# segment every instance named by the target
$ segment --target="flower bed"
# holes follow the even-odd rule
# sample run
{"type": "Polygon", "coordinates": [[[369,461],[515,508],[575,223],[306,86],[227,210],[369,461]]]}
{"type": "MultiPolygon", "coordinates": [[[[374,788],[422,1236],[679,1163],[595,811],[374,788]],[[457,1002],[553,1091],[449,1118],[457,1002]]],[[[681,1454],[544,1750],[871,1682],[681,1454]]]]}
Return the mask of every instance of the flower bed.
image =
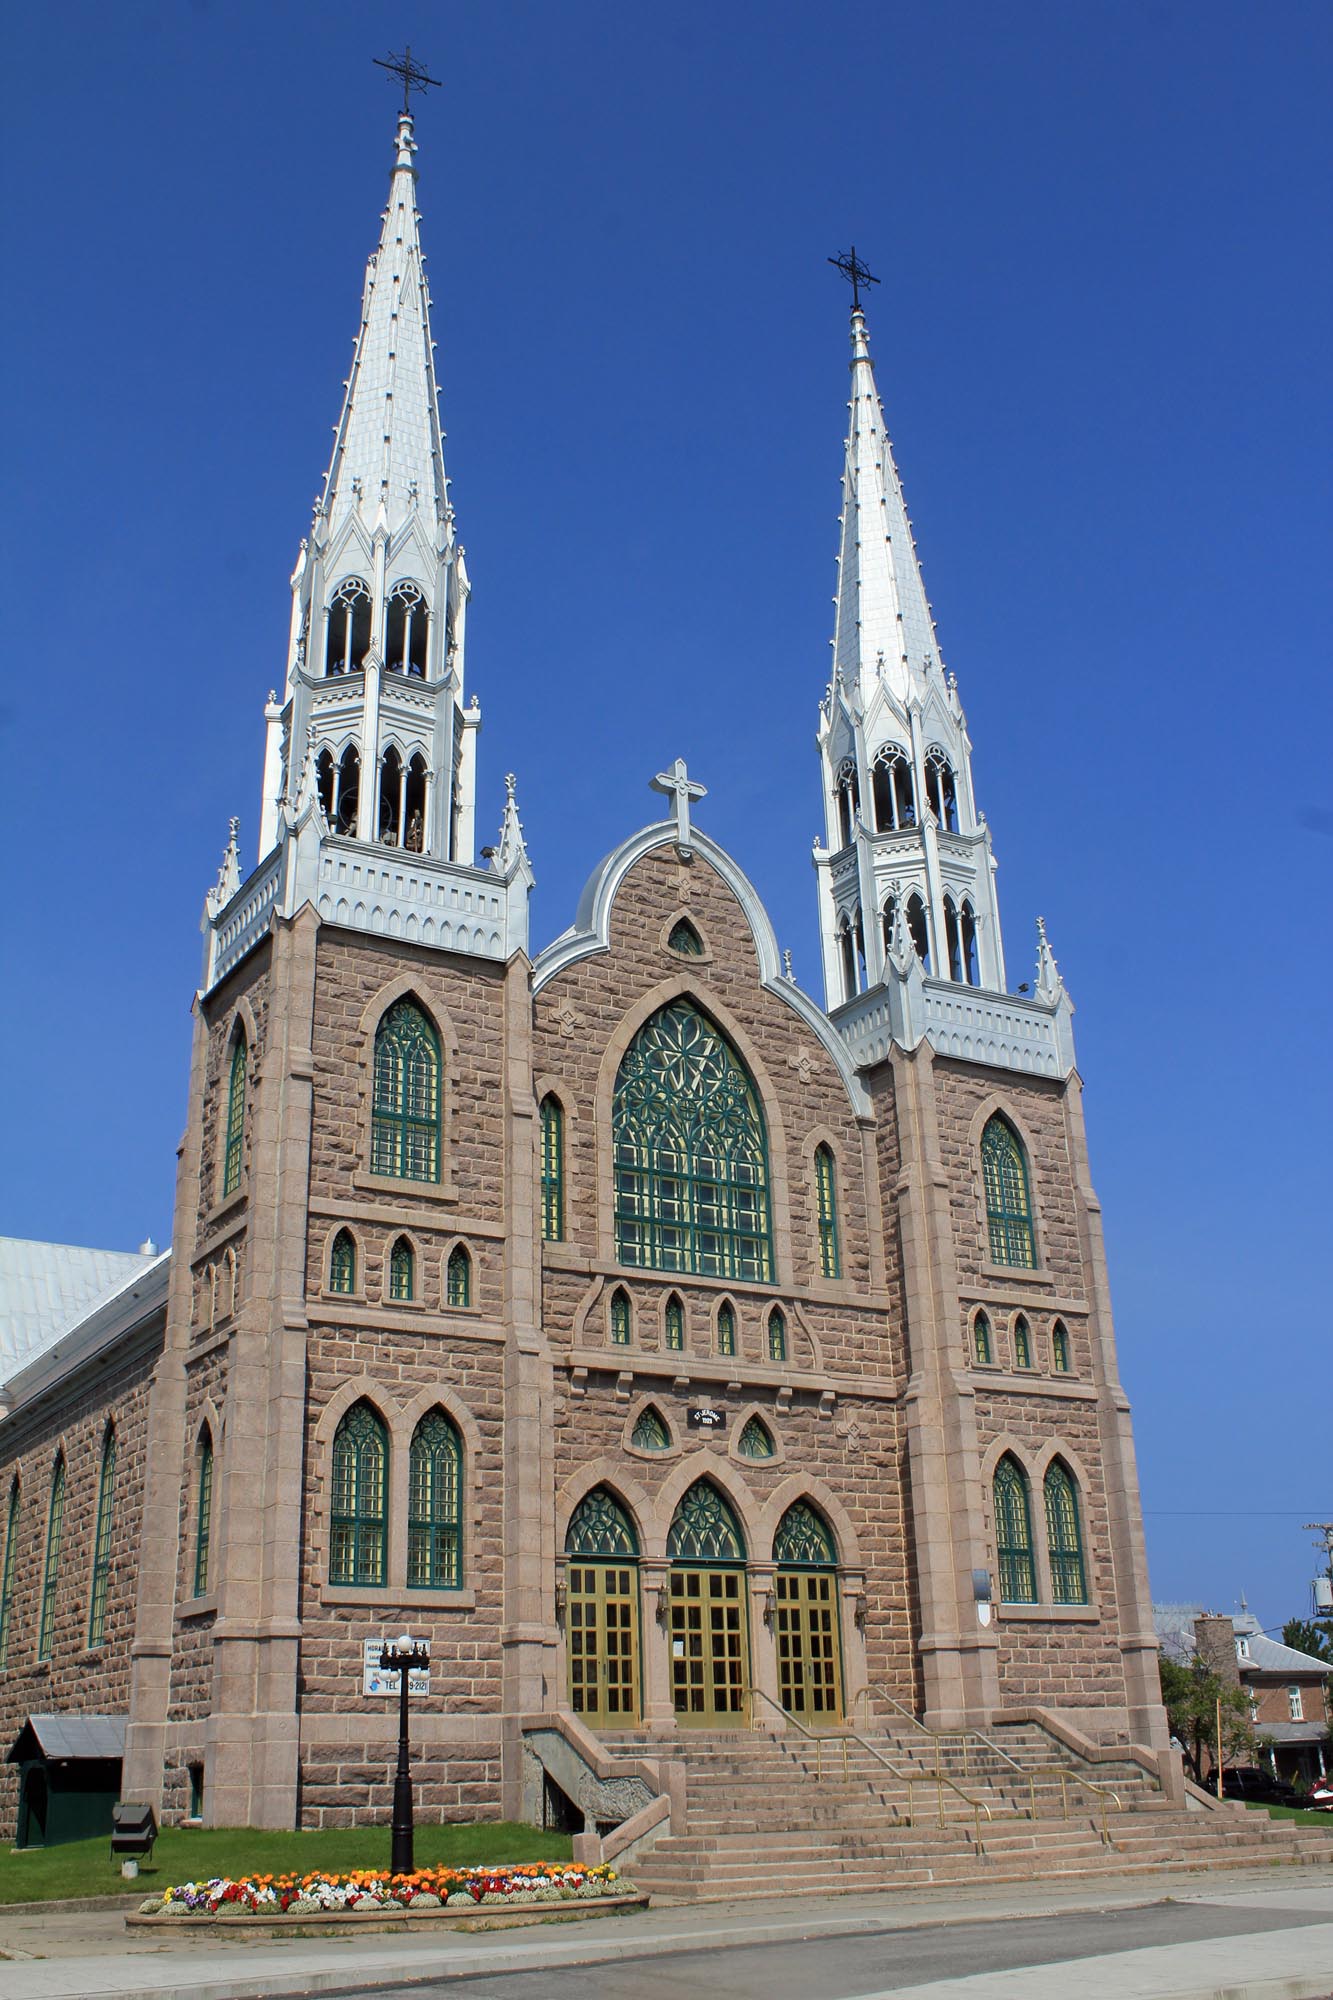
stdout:
{"type": "Polygon", "coordinates": [[[468,1908],[478,1905],[520,1908],[528,1905],[634,1895],[634,1886],[609,1866],[584,1867],[554,1862],[512,1866],[422,1869],[403,1876],[384,1870],[361,1870],[346,1874],[317,1871],[305,1874],[258,1874],[233,1880],[225,1877],[176,1885],[140,1904],[139,1915],[158,1917],[307,1917],[333,1913],[369,1914],[468,1908]]]}

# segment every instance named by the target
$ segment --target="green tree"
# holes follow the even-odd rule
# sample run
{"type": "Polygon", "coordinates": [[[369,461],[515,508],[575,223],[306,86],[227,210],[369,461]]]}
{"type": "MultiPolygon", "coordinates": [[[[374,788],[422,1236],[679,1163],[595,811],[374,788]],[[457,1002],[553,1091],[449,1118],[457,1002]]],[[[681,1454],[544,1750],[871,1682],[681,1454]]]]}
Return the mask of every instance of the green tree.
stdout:
{"type": "Polygon", "coordinates": [[[1333,1665],[1333,1620],[1310,1620],[1295,1618],[1287,1621],[1282,1628],[1282,1639],[1284,1644],[1333,1665]]]}
{"type": "Polygon", "coordinates": [[[1162,1656],[1159,1661],[1162,1696],[1172,1734],[1179,1742],[1194,1782],[1203,1784],[1203,1754],[1206,1749],[1212,1758],[1216,1748],[1218,1704],[1220,1700],[1222,1725],[1222,1760],[1224,1765],[1255,1752],[1257,1740],[1250,1718],[1249,1697],[1243,1689],[1223,1681],[1197,1654],[1184,1663],[1162,1656]]]}

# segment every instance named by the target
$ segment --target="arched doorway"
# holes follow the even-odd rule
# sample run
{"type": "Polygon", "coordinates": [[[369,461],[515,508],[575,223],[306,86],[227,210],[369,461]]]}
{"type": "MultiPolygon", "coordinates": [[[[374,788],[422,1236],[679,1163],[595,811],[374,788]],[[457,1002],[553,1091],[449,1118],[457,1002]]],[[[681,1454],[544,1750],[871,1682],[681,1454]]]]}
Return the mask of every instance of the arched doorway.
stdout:
{"type": "Polygon", "coordinates": [[[715,1728],[742,1725],[748,1716],[749,1680],[749,1647],[746,1607],[745,1543],[738,1521],[720,1491],[705,1479],[689,1488],[678,1505],[669,1530],[671,1672],[674,1710],[680,1725],[715,1728]]]}
{"type": "Polygon", "coordinates": [[[804,1723],[841,1719],[843,1703],[837,1577],[837,1552],[832,1533],[822,1516],[806,1501],[795,1502],[782,1517],[774,1539],[775,1583],[775,1627],[780,1700],[785,1711],[804,1723]]]}
{"type": "Polygon", "coordinates": [[[640,1708],[638,1543],[629,1516],[607,1488],[595,1487],[574,1509],[566,1535],[566,1633],[570,1709],[594,1726],[638,1721],[640,1708]]]}

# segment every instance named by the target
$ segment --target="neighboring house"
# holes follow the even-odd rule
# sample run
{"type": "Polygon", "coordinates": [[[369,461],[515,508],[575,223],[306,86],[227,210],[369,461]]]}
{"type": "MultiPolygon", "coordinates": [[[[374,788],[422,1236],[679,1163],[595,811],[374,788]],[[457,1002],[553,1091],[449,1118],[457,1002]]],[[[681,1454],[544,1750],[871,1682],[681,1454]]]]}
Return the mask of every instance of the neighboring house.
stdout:
{"type": "Polygon", "coordinates": [[[1250,1695],[1251,1718],[1265,1741],[1264,1752],[1277,1776],[1305,1785],[1331,1768],[1329,1687],[1333,1677],[1333,1666],[1266,1636],[1251,1613],[1244,1609],[1232,1621],[1240,1682],[1250,1695]]]}

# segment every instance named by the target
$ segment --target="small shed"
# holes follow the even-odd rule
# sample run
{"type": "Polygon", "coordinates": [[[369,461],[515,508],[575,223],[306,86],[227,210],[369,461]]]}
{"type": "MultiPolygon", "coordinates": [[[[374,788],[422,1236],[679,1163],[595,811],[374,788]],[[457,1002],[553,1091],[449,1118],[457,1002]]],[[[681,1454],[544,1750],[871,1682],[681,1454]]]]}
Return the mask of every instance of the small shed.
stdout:
{"type": "Polygon", "coordinates": [[[111,1833],[112,1809],[119,1797],[126,1724],[125,1716],[82,1713],[28,1715],[6,1758],[19,1767],[19,1807],[16,1845],[20,1848],[49,1846],[111,1833]]]}

